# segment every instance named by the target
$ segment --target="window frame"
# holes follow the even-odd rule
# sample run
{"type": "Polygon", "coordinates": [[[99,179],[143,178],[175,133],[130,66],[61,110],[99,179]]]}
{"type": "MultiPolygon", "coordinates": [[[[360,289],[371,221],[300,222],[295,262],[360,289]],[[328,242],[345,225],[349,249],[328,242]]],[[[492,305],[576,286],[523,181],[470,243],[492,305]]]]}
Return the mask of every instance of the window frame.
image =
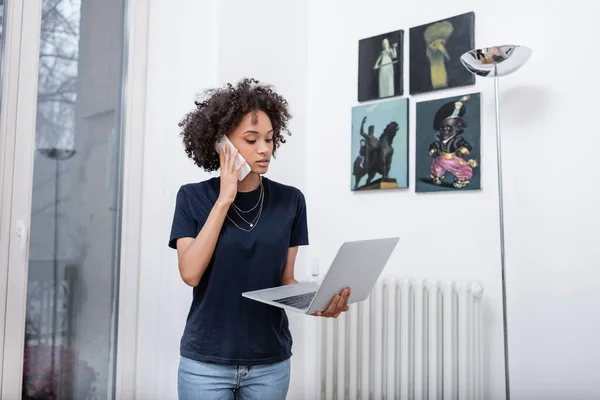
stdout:
{"type": "MultiPolygon", "coordinates": [[[[0,294],[0,398],[20,398],[22,387],[22,372],[27,285],[29,237],[31,210],[39,54],[42,0],[6,0],[6,4],[2,77],[2,101],[0,113],[0,294]]],[[[138,330],[138,304],[142,211],[140,205],[142,201],[143,161],[147,75],[149,2],[142,0],[123,0],[125,4],[123,60],[121,95],[121,128],[124,138],[120,162],[122,169],[120,192],[121,209],[120,256],[120,272],[118,286],[116,355],[113,387],[115,399],[131,400],[135,398],[138,330]]]]}

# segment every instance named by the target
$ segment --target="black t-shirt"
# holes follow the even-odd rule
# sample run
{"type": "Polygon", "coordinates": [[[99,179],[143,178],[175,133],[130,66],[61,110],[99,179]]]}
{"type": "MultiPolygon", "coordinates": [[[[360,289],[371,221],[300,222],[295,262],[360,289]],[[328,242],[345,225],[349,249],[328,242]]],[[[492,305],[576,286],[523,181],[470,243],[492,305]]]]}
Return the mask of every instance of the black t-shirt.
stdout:
{"type": "MultiPolygon", "coordinates": [[[[234,203],[239,209],[230,208],[224,222],[212,259],[198,286],[193,289],[193,297],[181,343],[180,352],[181,356],[199,361],[231,365],[243,364],[248,365],[278,362],[291,358],[292,337],[289,330],[287,315],[283,309],[254,301],[241,296],[242,292],[256,290],[280,285],[289,247],[308,245],[308,231],[305,198],[301,191],[296,188],[278,183],[263,177],[264,199],[262,211],[259,202],[261,187],[251,192],[238,192],[234,203]],[[251,231],[247,232],[239,228],[247,229],[260,211],[260,217],[251,231]]],[[[178,192],[169,246],[176,249],[176,239],[186,237],[195,238],[200,231],[218,197],[220,188],[220,178],[216,177],[197,183],[183,185],[178,192]]]]}

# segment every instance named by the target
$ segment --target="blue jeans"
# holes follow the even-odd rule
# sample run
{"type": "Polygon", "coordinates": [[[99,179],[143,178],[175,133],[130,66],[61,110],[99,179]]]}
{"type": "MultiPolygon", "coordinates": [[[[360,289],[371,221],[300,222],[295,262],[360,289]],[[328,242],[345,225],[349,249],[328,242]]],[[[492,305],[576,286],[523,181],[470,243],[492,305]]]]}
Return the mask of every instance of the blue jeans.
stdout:
{"type": "Polygon", "coordinates": [[[245,400],[285,400],[288,391],[290,378],[290,359],[277,363],[252,366],[226,366],[200,362],[183,357],[181,357],[178,374],[178,400],[230,400],[234,399],[245,400]]]}

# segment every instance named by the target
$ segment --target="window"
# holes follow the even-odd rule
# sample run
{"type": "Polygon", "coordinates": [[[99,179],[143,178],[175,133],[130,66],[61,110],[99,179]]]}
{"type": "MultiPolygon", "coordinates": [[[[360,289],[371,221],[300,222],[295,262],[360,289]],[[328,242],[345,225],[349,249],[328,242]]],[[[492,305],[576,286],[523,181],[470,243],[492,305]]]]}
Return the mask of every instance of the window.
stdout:
{"type": "Polygon", "coordinates": [[[55,399],[107,399],[113,397],[116,340],[119,272],[120,187],[122,179],[121,156],[123,144],[120,117],[121,102],[124,4],[121,0],[43,0],[42,5],[33,183],[23,378],[23,395],[38,399],[48,398],[48,389],[55,399]]]}

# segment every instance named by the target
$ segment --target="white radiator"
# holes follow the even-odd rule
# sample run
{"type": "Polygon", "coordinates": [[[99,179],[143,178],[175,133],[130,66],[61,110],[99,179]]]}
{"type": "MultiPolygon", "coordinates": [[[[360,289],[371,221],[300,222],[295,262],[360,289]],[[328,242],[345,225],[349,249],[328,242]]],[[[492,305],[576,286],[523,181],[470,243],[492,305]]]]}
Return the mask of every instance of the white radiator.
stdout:
{"type": "Polygon", "coordinates": [[[321,341],[319,351],[321,399],[383,399],[418,400],[441,399],[478,400],[483,398],[482,371],[482,310],[481,303],[483,287],[477,282],[396,279],[388,278],[378,281],[368,299],[361,303],[352,305],[349,311],[336,319],[320,319],[321,341]]]}

